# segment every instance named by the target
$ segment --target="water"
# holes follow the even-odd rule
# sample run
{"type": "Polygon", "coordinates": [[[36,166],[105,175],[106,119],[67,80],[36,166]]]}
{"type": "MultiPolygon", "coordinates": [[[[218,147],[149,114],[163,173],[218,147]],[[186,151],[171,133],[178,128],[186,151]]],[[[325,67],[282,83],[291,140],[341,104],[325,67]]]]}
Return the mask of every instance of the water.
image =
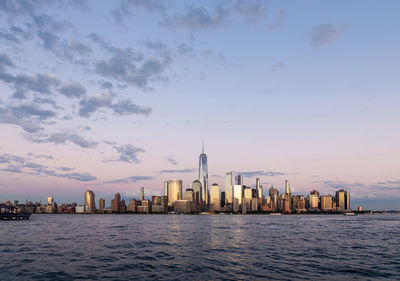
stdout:
{"type": "Polygon", "coordinates": [[[106,215],[32,215],[31,221],[0,221],[0,280],[23,280],[29,279],[52,280],[68,280],[81,279],[90,280],[117,279],[199,280],[214,279],[237,280],[273,279],[286,280],[367,280],[371,279],[400,280],[400,215],[361,215],[354,217],[335,215],[272,216],[262,215],[106,215]]]}

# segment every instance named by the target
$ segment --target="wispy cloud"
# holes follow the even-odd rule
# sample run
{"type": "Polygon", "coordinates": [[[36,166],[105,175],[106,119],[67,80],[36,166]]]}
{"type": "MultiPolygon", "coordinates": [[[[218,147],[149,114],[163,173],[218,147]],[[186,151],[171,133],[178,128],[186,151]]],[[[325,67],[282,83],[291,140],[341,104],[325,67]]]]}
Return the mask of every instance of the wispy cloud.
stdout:
{"type": "Polygon", "coordinates": [[[240,173],[245,177],[251,178],[257,176],[269,176],[267,177],[277,176],[286,175],[287,173],[282,172],[268,171],[264,171],[258,170],[260,171],[252,171],[242,172],[238,172],[236,173],[240,173]]]}
{"type": "Polygon", "coordinates": [[[177,165],[178,163],[173,157],[169,156],[165,157],[166,160],[173,165],[177,165]]]}
{"type": "Polygon", "coordinates": [[[191,168],[193,169],[169,169],[161,170],[158,172],[162,174],[165,173],[192,173],[196,171],[197,169],[195,168],[191,168]]]}
{"type": "Polygon", "coordinates": [[[142,181],[147,181],[152,180],[155,178],[152,176],[130,176],[132,177],[123,178],[110,181],[103,182],[106,184],[113,184],[128,183],[142,181]]]}
{"type": "Polygon", "coordinates": [[[311,42],[313,47],[316,48],[320,47],[322,45],[332,44],[335,41],[341,36],[345,29],[346,25],[344,24],[337,25],[329,24],[321,24],[314,27],[311,33],[311,42]]]}

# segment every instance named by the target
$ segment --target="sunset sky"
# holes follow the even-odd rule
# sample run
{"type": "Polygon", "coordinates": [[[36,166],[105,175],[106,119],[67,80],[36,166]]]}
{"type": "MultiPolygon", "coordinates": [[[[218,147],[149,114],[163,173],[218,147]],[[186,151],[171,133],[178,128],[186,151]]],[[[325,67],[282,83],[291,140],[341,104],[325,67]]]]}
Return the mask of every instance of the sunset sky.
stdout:
{"type": "Polygon", "coordinates": [[[126,198],[138,195],[140,187],[144,185],[146,196],[163,194],[163,180],[181,178],[186,189],[197,176],[198,160],[203,139],[208,158],[209,182],[223,186],[225,171],[243,171],[245,185],[254,185],[257,176],[266,190],[272,183],[282,193],[285,179],[290,181],[294,194],[307,194],[315,188],[322,194],[332,194],[340,188],[350,190],[353,209],[360,203],[367,209],[400,209],[400,1],[158,1],[154,0],[110,1],[88,1],[2,0],[0,7],[0,200],[45,201],[48,196],[54,196],[57,202],[83,202],[84,191],[90,188],[100,198],[110,199],[116,191],[126,198]]]}

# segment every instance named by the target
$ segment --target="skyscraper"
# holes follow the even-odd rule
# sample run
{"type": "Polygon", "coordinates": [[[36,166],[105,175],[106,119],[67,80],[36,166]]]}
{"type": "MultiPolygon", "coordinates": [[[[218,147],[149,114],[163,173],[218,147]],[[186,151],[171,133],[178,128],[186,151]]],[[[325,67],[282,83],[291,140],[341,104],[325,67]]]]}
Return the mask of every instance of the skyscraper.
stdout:
{"type": "Polygon", "coordinates": [[[141,187],[140,190],[140,200],[143,201],[144,199],[144,187],[141,187]]]}
{"type": "Polygon", "coordinates": [[[232,177],[232,172],[227,172],[225,178],[225,204],[226,206],[231,208],[233,203],[233,194],[232,177]]]}
{"type": "Polygon", "coordinates": [[[288,181],[289,180],[285,180],[285,193],[290,194],[291,194],[290,185],[288,181]]]}
{"type": "Polygon", "coordinates": [[[243,185],[243,178],[241,173],[237,175],[235,175],[235,185],[243,185]]]}
{"type": "Polygon", "coordinates": [[[210,198],[210,207],[212,210],[219,211],[220,209],[221,201],[221,197],[220,188],[218,184],[214,183],[211,187],[210,198]]]}
{"type": "Polygon", "coordinates": [[[96,209],[95,204],[95,195],[93,191],[89,190],[88,189],[85,193],[84,199],[85,205],[85,212],[88,213],[95,213],[96,209]]]}
{"type": "Polygon", "coordinates": [[[121,197],[120,193],[116,193],[114,199],[112,201],[112,205],[111,207],[113,212],[120,212],[121,201],[121,197]]]}
{"type": "Polygon", "coordinates": [[[263,188],[260,184],[260,180],[258,177],[256,180],[256,188],[258,195],[257,193],[257,197],[262,199],[263,197],[263,188]]]}
{"type": "Polygon", "coordinates": [[[191,189],[192,189],[194,193],[195,209],[196,212],[201,210],[202,206],[202,186],[200,182],[201,181],[195,180],[191,185],[191,189]]]}
{"type": "Polygon", "coordinates": [[[183,199],[182,198],[182,180],[178,180],[174,179],[175,180],[170,180],[168,184],[168,205],[170,205],[171,206],[175,201],[183,199]]]}
{"type": "Polygon", "coordinates": [[[208,196],[208,174],[207,157],[205,153],[204,152],[204,144],[203,142],[202,150],[202,154],[200,154],[199,159],[199,168],[198,179],[200,182],[202,186],[202,196],[203,206],[207,206],[209,201],[208,196]]]}
{"type": "Polygon", "coordinates": [[[99,201],[99,212],[102,213],[104,211],[105,207],[105,200],[100,198],[99,201]]]}
{"type": "Polygon", "coordinates": [[[336,199],[336,205],[337,209],[341,211],[350,210],[350,194],[348,191],[344,190],[338,190],[340,191],[336,191],[336,196],[335,201],[336,199]]]}

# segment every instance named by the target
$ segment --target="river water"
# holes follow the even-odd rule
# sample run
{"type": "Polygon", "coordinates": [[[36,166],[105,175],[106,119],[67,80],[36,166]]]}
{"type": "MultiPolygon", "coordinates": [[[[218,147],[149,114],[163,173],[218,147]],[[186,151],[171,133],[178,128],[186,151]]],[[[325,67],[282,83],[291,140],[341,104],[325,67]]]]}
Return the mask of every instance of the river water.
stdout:
{"type": "Polygon", "coordinates": [[[395,280],[400,280],[400,215],[361,215],[353,217],[338,215],[284,215],[278,216],[256,215],[45,215],[33,215],[29,221],[0,221],[0,280],[77,280],[131,280],[135,279],[166,280],[258,280],[395,280]]]}

